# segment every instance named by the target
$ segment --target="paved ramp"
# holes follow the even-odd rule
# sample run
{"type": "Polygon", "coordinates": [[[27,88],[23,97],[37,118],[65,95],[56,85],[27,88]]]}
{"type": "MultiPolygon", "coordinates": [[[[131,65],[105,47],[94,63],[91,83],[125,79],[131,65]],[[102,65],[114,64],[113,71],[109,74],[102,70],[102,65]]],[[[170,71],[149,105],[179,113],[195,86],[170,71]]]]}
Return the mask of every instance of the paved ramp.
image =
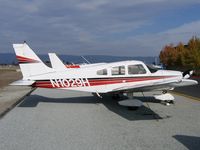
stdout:
{"type": "Polygon", "coordinates": [[[28,95],[33,89],[31,87],[23,86],[7,86],[5,87],[0,89],[0,119],[3,116],[10,110],[18,103],[24,98],[24,96],[28,95]]]}
{"type": "Polygon", "coordinates": [[[175,95],[176,101],[176,105],[166,106],[162,105],[155,101],[151,97],[152,93],[145,94],[147,97],[145,101],[140,94],[136,95],[144,101],[144,106],[136,111],[131,111],[121,106],[117,105],[117,101],[113,100],[108,97],[101,99],[94,97],[90,94],[79,92],[62,91],[56,90],[40,89],[36,89],[32,94],[0,120],[0,149],[19,150],[33,150],[37,149],[48,150],[61,150],[65,149],[88,150],[106,150],[110,149],[119,150],[147,150],[151,149],[156,150],[178,150],[176,149],[185,150],[194,150],[200,148],[200,102],[191,100],[184,97],[175,95]]]}

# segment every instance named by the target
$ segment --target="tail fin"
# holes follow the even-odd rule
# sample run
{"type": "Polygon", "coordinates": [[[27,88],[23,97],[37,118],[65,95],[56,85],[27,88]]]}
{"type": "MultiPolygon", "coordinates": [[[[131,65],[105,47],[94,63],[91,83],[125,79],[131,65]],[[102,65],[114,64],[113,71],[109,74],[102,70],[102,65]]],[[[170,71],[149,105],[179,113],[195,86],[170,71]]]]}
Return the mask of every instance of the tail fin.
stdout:
{"type": "Polygon", "coordinates": [[[49,53],[48,56],[49,54],[50,61],[53,69],[58,70],[63,70],[67,69],[65,65],[63,63],[55,53],[49,53]]]}
{"type": "Polygon", "coordinates": [[[16,55],[17,58],[22,72],[23,78],[23,79],[27,79],[32,76],[45,74],[46,73],[52,72],[52,69],[46,66],[41,60],[33,51],[26,43],[22,43],[24,44],[13,44],[13,47],[15,51],[16,55]]]}

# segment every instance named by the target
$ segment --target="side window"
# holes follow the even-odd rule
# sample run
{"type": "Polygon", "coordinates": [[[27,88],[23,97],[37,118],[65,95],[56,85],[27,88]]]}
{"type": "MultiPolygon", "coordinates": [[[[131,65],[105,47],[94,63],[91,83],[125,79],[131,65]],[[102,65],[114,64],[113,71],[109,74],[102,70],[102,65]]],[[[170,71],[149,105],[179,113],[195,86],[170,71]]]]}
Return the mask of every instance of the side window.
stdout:
{"type": "Polygon", "coordinates": [[[145,74],[146,72],[145,68],[141,65],[129,65],[128,68],[128,74],[145,74]]]}
{"type": "Polygon", "coordinates": [[[101,69],[103,70],[98,70],[97,73],[97,75],[107,75],[107,69],[101,69]]]}
{"type": "Polygon", "coordinates": [[[119,66],[115,67],[112,67],[111,71],[112,75],[125,75],[125,66],[119,66]]]}

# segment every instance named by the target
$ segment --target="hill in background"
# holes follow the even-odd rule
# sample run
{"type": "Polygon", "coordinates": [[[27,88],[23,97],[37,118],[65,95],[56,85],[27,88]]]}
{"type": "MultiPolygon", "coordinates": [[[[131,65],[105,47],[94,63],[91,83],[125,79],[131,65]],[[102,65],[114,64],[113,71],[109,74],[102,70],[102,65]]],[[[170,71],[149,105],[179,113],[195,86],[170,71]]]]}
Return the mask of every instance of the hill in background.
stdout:
{"type": "MultiPolygon", "coordinates": [[[[89,62],[93,63],[104,62],[113,62],[117,61],[132,60],[140,60],[148,64],[153,64],[151,63],[155,62],[155,57],[135,57],[117,56],[99,55],[84,55],[84,59],[85,57],[89,62]]],[[[0,64],[17,64],[17,62],[15,54],[9,53],[1,53],[0,56],[0,64]]],[[[67,62],[74,63],[86,63],[86,62],[81,56],[71,55],[59,55],[59,58],[65,62],[66,64],[67,62]]],[[[49,59],[48,55],[39,55],[39,56],[44,62],[49,61],[49,59]]]]}

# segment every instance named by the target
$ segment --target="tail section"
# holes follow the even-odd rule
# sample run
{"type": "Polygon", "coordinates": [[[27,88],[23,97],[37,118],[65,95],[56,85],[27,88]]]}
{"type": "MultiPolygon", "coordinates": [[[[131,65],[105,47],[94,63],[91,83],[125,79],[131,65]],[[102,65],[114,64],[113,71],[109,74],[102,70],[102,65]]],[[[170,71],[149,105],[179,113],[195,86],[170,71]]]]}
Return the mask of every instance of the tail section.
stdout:
{"type": "Polygon", "coordinates": [[[22,43],[24,44],[13,44],[13,47],[15,51],[16,55],[17,58],[22,72],[23,78],[24,79],[28,79],[28,78],[33,76],[45,74],[53,71],[52,70],[52,69],[46,66],[41,60],[33,51],[26,43],[22,43]]]}
{"type": "Polygon", "coordinates": [[[50,61],[53,69],[58,70],[63,70],[67,69],[65,65],[63,63],[58,57],[55,53],[49,53],[48,56],[49,54],[50,61]]]}

